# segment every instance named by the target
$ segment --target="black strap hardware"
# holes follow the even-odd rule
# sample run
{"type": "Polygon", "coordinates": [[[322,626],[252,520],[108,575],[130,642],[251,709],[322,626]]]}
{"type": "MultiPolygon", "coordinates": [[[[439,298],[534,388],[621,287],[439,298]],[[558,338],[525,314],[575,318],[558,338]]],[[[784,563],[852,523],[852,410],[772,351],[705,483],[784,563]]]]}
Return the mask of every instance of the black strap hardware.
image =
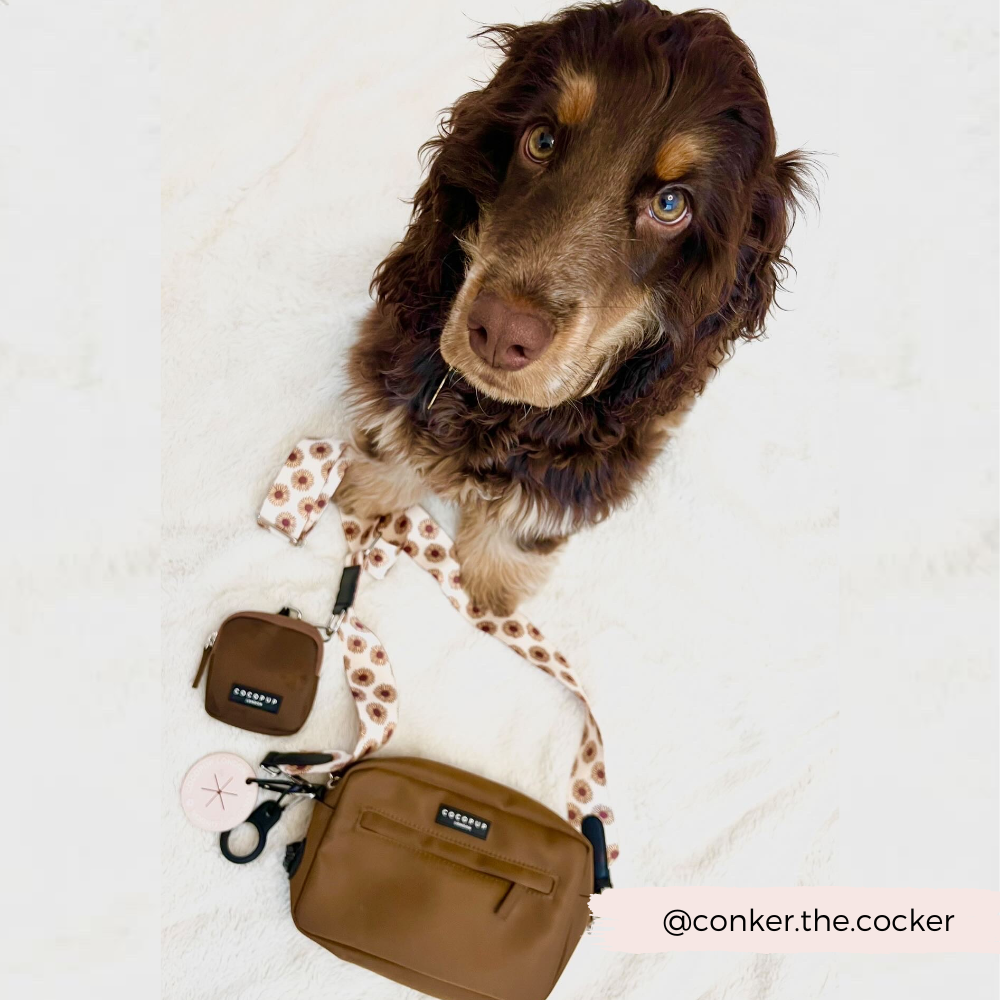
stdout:
{"type": "Polygon", "coordinates": [[[263,802],[255,808],[246,821],[257,829],[258,837],[257,843],[249,853],[244,855],[235,855],[229,848],[229,838],[231,831],[226,831],[220,834],[220,850],[224,857],[229,861],[236,864],[243,864],[255,860],[262,852],[266,845],[268,832],[279,821],[284,810],[278,800],[272,799],[263,802]]]}
{"type": "Polygon", "coordinates": [[[344,613],[350,609],[354,602],[362,566],[356,565],[350,565],[343,569],[338,591],[331,614],[336,615],[344,613]]]}
{"type": "MultiPolygon", "coordinates": [[[[261,767],[277,773],[278,765],[315,765],[327,763],[333,760],[333,754],[316,752],[311,753],[303,752],[282,753],[273,751],[266,754],[265,758],[261,762],[261,767]]],[[[258,782],[263,787],[272,787],[258,782]]],[[[271,790],[284,790],[275,788],[271,790]]]]}
{"type": "Polygon", "coordinates": [[[293,878],[298,869],[305,851],[305,839],[290,843],[286,847],[283,864],[289,879],[293,878]]]}
{"type": "Polygon", "coordinates": [[[609,871],[605,837],[603,824],[597,815],[589,815],[583,818],[581,825],[581,830],[583,834],[591,843],[593,850],[594,880],[594,892],[600,894],[604,888],[612,888],[609,871]]]}
{"type": "MultiPolygon", "coordinates": [[[[282,780],[250,778],[248,782],[252,781],[262,788],[280,793],[277,799],[268,799],[257,805],[246,821],[256,829],[258,836],[257,843],[251,851],[244,855],[234,854],[229,847],[230,830],[220,833],[220,851],[227,860],[236,864],[244,864],[255,860],[265,848],[269,831],[279,822],[284,810],[284,800],[289,796],[304,796],[310,798],[322,797],[324,790],[323,786],[315,785],[301,779],[282,780]]],[[[277,754],[271,756],[283,756],[277,754]]]]}

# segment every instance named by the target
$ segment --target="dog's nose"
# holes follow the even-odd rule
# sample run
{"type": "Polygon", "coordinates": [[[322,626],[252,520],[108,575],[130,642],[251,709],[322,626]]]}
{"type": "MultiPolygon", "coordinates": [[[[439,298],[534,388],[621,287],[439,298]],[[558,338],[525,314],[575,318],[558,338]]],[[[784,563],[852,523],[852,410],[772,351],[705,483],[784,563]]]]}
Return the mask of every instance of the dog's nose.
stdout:
{"type": "Polygon", "coordinates": [[[492,366],[507,370],[519,370],[533,362],[545,352],[552,340],[553,332],[551,323],[541,315],[521,308],[515,308],[496,295],[489,293],[480,293],[474,302],[468,317],[469,341],[473,352],[492,366]]]}

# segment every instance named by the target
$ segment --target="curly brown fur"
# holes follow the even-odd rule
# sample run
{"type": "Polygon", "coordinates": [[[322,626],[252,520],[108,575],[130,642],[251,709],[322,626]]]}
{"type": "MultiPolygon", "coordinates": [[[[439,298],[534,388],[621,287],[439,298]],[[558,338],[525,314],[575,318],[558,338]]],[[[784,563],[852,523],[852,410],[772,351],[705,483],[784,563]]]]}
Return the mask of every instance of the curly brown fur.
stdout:
{"type": "Polygon", "coordinates": [[[546,22],[488,29],[505,58],[486,87],[458,99],[437,137],[428,142],[429,173],[415,195],[412,222],[402,242],[381,262],[372,281],[377,301],[352,352],[350,372],[359,431],[372,458],[354,502],[377,508],[380,488],[416,495],[422,485],[462,505],[469,523],[458,538],[488,569],[463,569],[477,601],[505,611],[540,581],[545,542],[601,520],[629,497],[662,446],[669,430],[739,340],[760,336],[787,263],[784,252],[798,194],[805,192],[806,158],[798,152],[777,156],[774,127],[752,55],[721,15],[703,10],[673,15],[641,0],[569,8],[546,22]],[[501,368],[471,350],[469,310],[479,293],[499,296],[545,317],[555,335],[543,356],[517,371],[501,368]],[[682,192],[690,210],[681,223],[663,226],[648,208],[665,184],[682,192]],[[526,154],[525,138],[540,121],[555,135],[556,153],[541,166],[526,154]],[[481,559],[487,537],[492,559],[481,559]]]}

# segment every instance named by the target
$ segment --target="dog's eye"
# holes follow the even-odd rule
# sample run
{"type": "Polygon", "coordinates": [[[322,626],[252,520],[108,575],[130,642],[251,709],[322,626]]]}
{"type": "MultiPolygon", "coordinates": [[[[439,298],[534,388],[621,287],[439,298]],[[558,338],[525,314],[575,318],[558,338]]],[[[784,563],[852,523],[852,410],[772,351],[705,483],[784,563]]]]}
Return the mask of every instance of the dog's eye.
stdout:
{"type": "Polygon", "coordinates": [[[677,188],[664,187],[654,197],[650,206],[650,214],[659,222],[666,224],[675,224],[681,221],[686,215],[688,211],[688,203],[683,191],[677,188]]]}
{"type": "Polygon", "coordinates": [[[550,127],[544,124],[535,126],[526,135],[524,146],[525,153],[530,159],[536,162],[543,162],[551,157],[555,149],[555,137],[550,127]]]}

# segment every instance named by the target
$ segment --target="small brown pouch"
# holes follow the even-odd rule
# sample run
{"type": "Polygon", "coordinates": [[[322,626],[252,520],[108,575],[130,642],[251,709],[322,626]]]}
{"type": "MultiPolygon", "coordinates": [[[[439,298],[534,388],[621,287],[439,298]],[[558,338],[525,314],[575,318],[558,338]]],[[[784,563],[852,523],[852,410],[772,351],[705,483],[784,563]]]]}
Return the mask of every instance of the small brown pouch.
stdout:
{"type": "Polygon", "coordinates": [[[306,721],[314,700],[322,665],[324,642],[317,627],[285,613],[277,614],[245,611],[230,615],[207,642],[193,685],[196,689],[207,668],[205,707],[209,715],[221,721],[246,730],[271,735],[288,735],[297,732],[306,721]]]}

